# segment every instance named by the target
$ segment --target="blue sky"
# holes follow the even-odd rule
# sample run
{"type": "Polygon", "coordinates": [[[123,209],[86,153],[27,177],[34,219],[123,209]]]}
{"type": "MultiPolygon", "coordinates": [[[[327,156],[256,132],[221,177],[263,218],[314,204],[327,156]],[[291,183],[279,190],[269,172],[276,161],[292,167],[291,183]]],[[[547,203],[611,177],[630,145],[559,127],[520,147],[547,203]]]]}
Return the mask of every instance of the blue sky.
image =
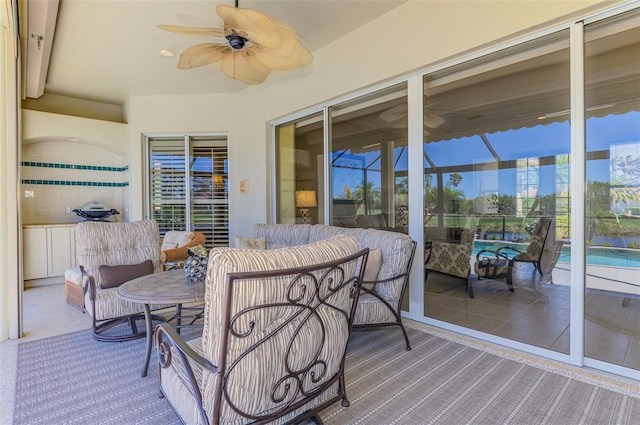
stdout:
{"type": "MultiPolygon", "coordinates": [[[[502,161],[565,154],[570,153],[570,121],[563,121],[549,124],[484,134],[502,161]]],[[[640,112],[632,111],[624,114],[589,118],[586,125],[587,151],[609,150],[611,146],[636,144],[640,150],[640,112]]],[[[436,166],[463,165],[496,162],[486,147],[480,136],[473,136],[426,144],[425,151],[436,166]]],[[[458,188],[464,192],[467,198],[474,198],[485,192],[515,193],[515,170],[502,170],[482,174],[464,173],[463,179],[458,188]]],[[[369,178],[380,175],[372,171],[380,169],[379,152],[374,151],[342,156],[336,163],[348,166],[369,166],[369,178]]],[[[363,171],[342,169],[334,172],[333,189],[336,196],[342,195],[347,184],[353,189],[362,178],[363,171]]],[[[610,178],[609,161],[598,161],[588,166],[588,179],[609,182],[610,178]]],[[[408,157],[406,150],[396,149],[397,170],[406,170],[408,157]]],[[[628,146],[622,149],[618,147],[613,149],[622,152],[629,152],[628,146]]]]}

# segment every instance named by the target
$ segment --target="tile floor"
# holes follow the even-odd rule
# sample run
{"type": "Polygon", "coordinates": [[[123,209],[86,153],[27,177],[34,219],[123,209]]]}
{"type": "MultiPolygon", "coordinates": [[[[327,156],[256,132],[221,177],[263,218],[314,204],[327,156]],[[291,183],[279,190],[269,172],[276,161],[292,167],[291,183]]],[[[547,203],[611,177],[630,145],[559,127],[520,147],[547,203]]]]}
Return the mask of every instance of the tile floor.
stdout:
{"type": "MultiPolygon", "coordinates": [[[[539,276],[531,273],[531,265],[523,264],[514,279],[515,292],[511,293],[503,280],[473,280],[474,299],[469,298],[462,281],[435,274],[430,275],[425,286],[425,316],[483,332],[566,354],[569,353],[570,319],[570,289],[566,286],[540,282],[539,276]]],[[[605,291],[592,290],[586,295],[585,354],[589,357],[635,369],[640,369],[640,298],[632,298],[626,308],[622,306],[621,294],[605,291]]]]}

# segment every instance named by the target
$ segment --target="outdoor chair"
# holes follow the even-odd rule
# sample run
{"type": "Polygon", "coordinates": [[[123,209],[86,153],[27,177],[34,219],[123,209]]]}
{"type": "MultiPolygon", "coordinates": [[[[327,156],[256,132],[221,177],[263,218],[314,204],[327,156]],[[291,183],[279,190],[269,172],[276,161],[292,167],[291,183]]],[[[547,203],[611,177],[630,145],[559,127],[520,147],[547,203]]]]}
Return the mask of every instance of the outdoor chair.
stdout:
{"type": "Polygon", "coordinates": [[[200,232],[176,231],[167,231],[161,241],[161,255],[160,253],[161,268],[163,271],[172,269],[180,266],[189,256],[188,249],[200,245],[205,245],[206,241],[206,236],[200,232]]]}
{"type": "MultiPolygon", "coordinates": [[[[475,226],[464,228],[461,233],[460,242],[440,241],[429,242],[425,244],[425,284],[426,286],[429,275],[433,272],[463,280],[468,290],[471,288],[469,284],[469,279],[471,267],[471,256],[476,235],[476,231],[475,226]]],[[[473,299],[473,293],[469,291],[469,296],[473,299]]]]}
{"type": "Polygon", "coordinates": [[[496,251],[497,256],[503,255],[512,256],[509,261],[507,276],[507,282],[511,284],[512,280],[513,270],[515,263],[519,262],[532,263],[535,269],[539,272],[540,276],[543,276],[543,271],[541,265],[541,260],[545,247],[550,228],[553,220],[551,217],[541,217],[536,223],[531,233],[531,241],[527,247],[525,252],[510,246],[499,247],[496,251]]]}
{"type": "MultiPolygon", "coordinates": [[[[160,271],[160,240],[157,222],[148,219],[134,222],[101,222],[87,221],[78,223],[76,227],[76,256],[82,275],[81,286],[83,305],[84,309],[92,319],[93,335],[97,341],[122,341],[141,338],[146,335],[144,323],[143,305],[122,300],[117,296],[117,287],[124,282],[140,276],[160,271]],[[122,323],[128,323],[131,329],[131,333],[111,332],[107,331],[122,323]],[[137,320],[143,321],[139,332],[137,320]]],[[[156,305],[152,309],[171,307],[163,305],[156,305]]],[[[155,320],[165,320],[160,316],[155,316],[155,320]]]]}
{"type": "Polygon", "coordinates": [[[180,417],[183,423],[191,424],[300,423],[308,418],[320,424],[319,411],[338,401],[347,406],[344,371],[346,350],[358,299],[362,272],[356,275],[358,261],[366,264],[368,249],[359,250],[355,238],[339,236],[312,244],[271,250],[217,248],[211,249],[206,279],[204,327],[201,337],[185,341],[167,322],[156,326],[155,342],[159,360],[159,380],[161,393],[180,417]]]}

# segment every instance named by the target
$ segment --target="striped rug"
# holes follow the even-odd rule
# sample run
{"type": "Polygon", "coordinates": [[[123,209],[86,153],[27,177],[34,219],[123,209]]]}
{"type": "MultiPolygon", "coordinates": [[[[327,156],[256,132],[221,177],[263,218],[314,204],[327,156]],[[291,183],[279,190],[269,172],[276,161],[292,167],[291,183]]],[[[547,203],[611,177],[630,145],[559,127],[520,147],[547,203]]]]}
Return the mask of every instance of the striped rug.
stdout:
{"type": "MultiPolygon", "coordinates": [[[[338,403],[321,413],[324,424],[492,424],[637,424],[640,417],[640,398],[637,393],[629,394],[482,350],[456,341],[413,329],[408,329],[413,350],[407,352],[398,329],[356,329],[350,342],[347,360],[347,393],[351,405],[345,409],[338,403]]],[[[154,357],[147,378],[140,378],[144,348],[143,340],[120,343],[102,343],[93,341],[88,330],[19,345],[14,414],[14,424],[180,424],[166,400],[158,398],[156,361],[154,357]]]]}

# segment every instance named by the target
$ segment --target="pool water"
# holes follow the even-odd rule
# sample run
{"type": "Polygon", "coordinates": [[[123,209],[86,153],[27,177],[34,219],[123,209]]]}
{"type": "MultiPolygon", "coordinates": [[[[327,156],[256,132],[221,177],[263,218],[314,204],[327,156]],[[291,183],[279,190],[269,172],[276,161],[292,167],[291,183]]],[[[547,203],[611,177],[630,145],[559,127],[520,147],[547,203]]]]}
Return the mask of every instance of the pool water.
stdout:
{"type": "MultiPolygon", "coordinates": [[[[640,268],[640,250],[634,249],[607,247],[599,247],[591,246],[587,248],[587,264],[591,265],[615,267],[640,268]]],[[[483,249],[494,250],[502,246],[510,246],[522,250],[526,250],[526,244],[518,244],[505,241],[477,241],[474,243],[473,256],[483,249]]],[[[570,262],[570,246],[566,245],[562,248],[560,257],[558,261],[568,263],[570,262]]],[[[515,254],[511,251],[504,252],[511,256],[515,254]]]]}

